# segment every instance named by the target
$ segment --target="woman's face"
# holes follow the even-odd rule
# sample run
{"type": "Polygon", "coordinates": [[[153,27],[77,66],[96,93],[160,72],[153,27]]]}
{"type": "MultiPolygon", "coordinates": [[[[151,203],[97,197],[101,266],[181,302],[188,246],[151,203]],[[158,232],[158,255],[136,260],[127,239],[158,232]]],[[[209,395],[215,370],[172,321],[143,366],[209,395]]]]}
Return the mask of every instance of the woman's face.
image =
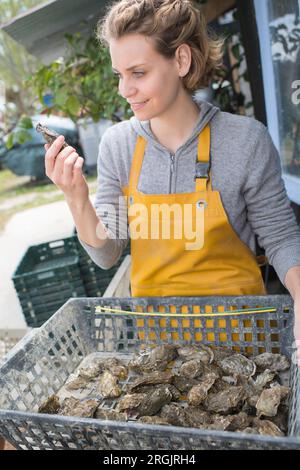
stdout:
{"type": "Polygon", "coordinates": [[[110,40],[110,52],[112,63],[112,68],[119,78],[119,92],[121,96],[127,100],[130,104],[148,101],[145,105],[139,109],[132,109],[139,120],[147,120],[162,115],[172,106],[183,89],[179,73],[178,63],[175,59],[168,60],[154,50],[152,39],[139,34],[129,34],[117,40],[110,40]],[[133,67],[130,71],[126,69],[133,67]]]}

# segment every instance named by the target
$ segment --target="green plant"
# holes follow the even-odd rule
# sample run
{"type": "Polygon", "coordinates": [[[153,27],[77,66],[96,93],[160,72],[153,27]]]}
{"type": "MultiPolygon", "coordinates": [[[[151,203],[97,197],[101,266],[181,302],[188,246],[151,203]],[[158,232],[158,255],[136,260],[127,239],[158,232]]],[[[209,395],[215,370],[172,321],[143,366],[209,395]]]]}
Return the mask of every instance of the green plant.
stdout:
{"type": "MultiPolygon", "coordinates": [[[[26,85],[34,89],[35,93],[38,98],[41,108],[40,112],[50,114],[59,114],[69,117],[76,123],[81,118],[91,118],[95,123],[101,118],[117,122],[132,116],[132,112],[128,103],[118,93],[118,79],[112,74],[109,51],[98,43],[95,37],[91,37],[86,40],[78,32],[75,35],[65,34],[69,47],[66,58],[61,58],[48,65],[41,66],[36,72],[27,79],[26,85]],[[51,104],[46,106],[45,99],[46,94],[51,97],[51,104]]],[[[22,116],[15,131],[10,134],[6,144],[9,149],[16,143],[23,143],[28,137],[26,130],[33,126],[30,117],[22,116]]]]}

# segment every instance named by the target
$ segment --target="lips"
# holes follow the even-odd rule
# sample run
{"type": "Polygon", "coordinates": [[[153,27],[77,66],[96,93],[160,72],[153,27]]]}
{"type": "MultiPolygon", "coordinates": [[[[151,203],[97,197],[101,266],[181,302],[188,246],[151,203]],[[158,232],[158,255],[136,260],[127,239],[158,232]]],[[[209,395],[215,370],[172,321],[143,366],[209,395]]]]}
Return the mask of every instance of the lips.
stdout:
{"type": "Polygon", "coordinates": [[[149,100],[146,101],[138,104],[131,104],[131,109],[134,111],[136,111],[144,107],[145,107],[145,106],[148,102],[149,100]]]}

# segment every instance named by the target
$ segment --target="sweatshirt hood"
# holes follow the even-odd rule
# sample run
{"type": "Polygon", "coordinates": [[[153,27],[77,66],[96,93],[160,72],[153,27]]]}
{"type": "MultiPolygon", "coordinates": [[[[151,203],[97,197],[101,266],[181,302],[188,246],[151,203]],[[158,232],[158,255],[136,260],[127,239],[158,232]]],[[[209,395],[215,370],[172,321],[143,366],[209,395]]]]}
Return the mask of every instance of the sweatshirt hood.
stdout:
{"type": "MultiPolygon", "coordinates": [[[[191,135],[184,145],[185,146],[189,145],[199,134],[202,130],[212,119],[216,114],[220,112],[220,109],[212,104],[206,101],[198,99],[193,95],[193,100],[197,105],[199,109],[199,117],[196,125],[193,130],[191,135]]],[[[145,138],[146,140],[151,142],[151,144],[160,149],[164,148],[156,139],[151,130],[149,120],[143,121],[138,120],[135,115],[130,118],[130,123],[137,134],[145,138]]]]}

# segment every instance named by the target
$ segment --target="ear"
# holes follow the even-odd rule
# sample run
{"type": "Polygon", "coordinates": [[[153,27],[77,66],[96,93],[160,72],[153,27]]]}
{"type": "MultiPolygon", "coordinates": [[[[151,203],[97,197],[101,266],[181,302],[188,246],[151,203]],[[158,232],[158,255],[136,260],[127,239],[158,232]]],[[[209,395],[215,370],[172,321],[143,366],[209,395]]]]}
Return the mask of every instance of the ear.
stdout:
{"type": "Polygon", "coordinates": [[[191,65],[192,55],[190,46],[187,44],[181,44],[177,49],[175,53],[175,56],[178,70],[178,74],[181,78],[188,74],[191,65]]]}

